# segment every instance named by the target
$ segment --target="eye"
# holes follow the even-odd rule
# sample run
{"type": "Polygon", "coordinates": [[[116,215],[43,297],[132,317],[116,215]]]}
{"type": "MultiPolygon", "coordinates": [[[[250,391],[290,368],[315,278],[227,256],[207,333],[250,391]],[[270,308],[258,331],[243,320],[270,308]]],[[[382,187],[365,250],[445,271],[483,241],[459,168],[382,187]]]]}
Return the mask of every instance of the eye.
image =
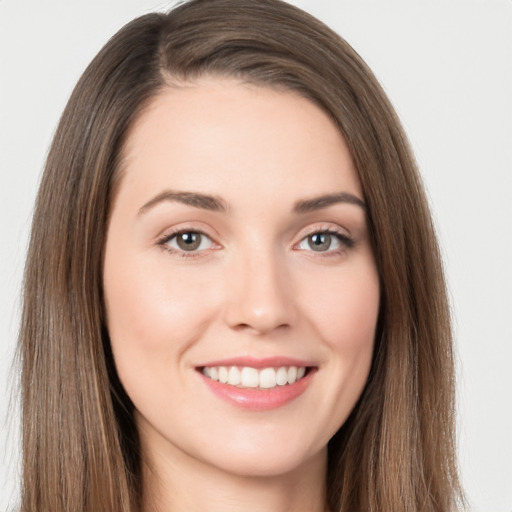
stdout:
{"type": "Polygon", "coordinates": [[[296,247],[300,250],[304,250],[318,252],[335,252],[347,247],[353,247],[353,241],[346,235],[333,231],[321,231],[313,233],[302,239],[296,247]]]}
{"type": "Polygon", "coordinates": [[[179,252],[187,252],[191,253],[211,249],[215,247],[214,243],[206,234],[196,231],[189,230],[191,231],[183,231],[167,236],[159,242],[161,246],[165,246],[168,250],[179,252]]]}

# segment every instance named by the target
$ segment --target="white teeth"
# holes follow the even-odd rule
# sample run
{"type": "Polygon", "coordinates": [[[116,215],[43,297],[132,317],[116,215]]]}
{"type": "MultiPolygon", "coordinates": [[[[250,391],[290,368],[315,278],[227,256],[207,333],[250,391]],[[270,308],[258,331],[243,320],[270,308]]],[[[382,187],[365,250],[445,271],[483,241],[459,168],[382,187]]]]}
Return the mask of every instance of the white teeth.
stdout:
{"type": "Polygon", "coordinates": [[[288,383],[287,374],[287,368],[283,367],[280,367],[276,373],[276,383],[281,386],[286,384],[288,383]]]}
{"type": "Polygon", "coordinates": [[[217,367],[204,367],[202,371],[205,376],[211,379],[222,383],[240,387],[269,389],[294,383],[304,377],[306,372],[306,368],[293,366],[275,368],[271,367],[259,369],[248,367],[230,367],[221,366],[217,367]]]}
{"type": "Polygon", "coordinates": [[[265,388],[267,389],[276,387],[276,371],[272,368],[266,368],[260,371],[259,380],[259,384],[261,388],[265,388]]]}
{"type": "Polygon", "coordinates": [[[241,382],[242,386],[247,387],[254,388],[258,387],[259,383],[259,374],[257,369],[249,367],[244,367],[241,372],[241,382]]]}
{"type": "Polygon", "coordinates": [[[296,367],[293,366],[288,369],[287,376],[288,384],[290,384],[294,383],[297,379],[297,367],[296,367]]]}
{"type": "Polygon", "coordinates": [[[222,366],[218,370],[219,382],[223,383],[227,383],[228,381],[228,372],[227,368],[222,366]]]}
{"type": "Polygon", "coordinates": [[[240,384],[241,382],[241,374],[237,367],[234,366],[230,368],[228,375],[228,383],[231,385],[236,386],[240,384]]]}

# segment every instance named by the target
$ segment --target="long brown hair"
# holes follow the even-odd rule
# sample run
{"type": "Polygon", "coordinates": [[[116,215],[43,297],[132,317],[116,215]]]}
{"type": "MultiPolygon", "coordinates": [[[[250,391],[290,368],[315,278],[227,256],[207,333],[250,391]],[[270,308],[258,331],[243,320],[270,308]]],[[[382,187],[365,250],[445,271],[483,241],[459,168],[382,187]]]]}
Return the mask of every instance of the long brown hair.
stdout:
{"type": "Polygon", "coordinates": [[[132,406],[117,378],[104,319],[102,288],[102,259],[111,197],[122,175],[119,170],[126,133],[146,105],[163,88],[205,75],[237,78],[250,83],[293,91],[311,100],[333,118],[347,142],[358,171],[368,209],[368,218],[381,284],[381,305],[371,374],[362,395],[347,421],[329,443],[327,498],[331,510],[389,512],[454,510],[461,497],[454,456],[454,373],[449,314],[441,262],[427,202],[411,151],[392,106],[366,64],[344,40],[309,14],[278,0],[190,0],[166,14],[148,14],[129,23],[108,42],[82,75],[64,111],[47,160],[36,204],[25,275],[24,302],[19,348],[22,365],[23,459],[22,512],[85,512],[134,512],[142,509],[139,442],[132,415],[132,406]]]}

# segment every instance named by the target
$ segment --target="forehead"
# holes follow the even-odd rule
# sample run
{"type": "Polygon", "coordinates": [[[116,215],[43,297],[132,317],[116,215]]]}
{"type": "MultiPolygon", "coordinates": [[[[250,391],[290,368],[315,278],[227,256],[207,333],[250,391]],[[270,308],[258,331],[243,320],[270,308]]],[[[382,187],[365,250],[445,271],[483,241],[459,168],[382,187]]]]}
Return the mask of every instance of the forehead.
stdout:
{"type": "Polygon", "coordinates": [[[132,126],[124,148],[121,187],[135,188],[139,194],[148,196],[160,192],[163,187],[212,193],[227,197],[250,191],[251,197],[260,196],[294,200],[298,196],[307,196],[339,190],[350,192],[362,197],[359,180],[348,148],[339,130],[327,114],[310,101],[292,92],[245,84],[228,79],[205,79],[178,87],[167,87],[155,97],[132,126]]]}

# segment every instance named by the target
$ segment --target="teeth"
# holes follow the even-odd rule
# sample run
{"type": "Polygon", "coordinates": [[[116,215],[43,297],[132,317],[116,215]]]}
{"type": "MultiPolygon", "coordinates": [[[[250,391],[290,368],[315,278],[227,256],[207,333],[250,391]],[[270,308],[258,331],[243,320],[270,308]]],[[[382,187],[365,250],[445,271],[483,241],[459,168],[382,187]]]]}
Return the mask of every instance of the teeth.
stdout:
{"type": "Polygon", "coordinates": [[[228,371],[226,367],[219,367],[218,374],[219,378],[219,382],[223,383],[227,383],[228,381],[228,371]]]}
{"type": "Polygon", "coordinates": [[[258,370],[250,367],[244,367],[241,371],[241,385],[245,387],[254,388],[258,387],[259,383],[259,377],[258,370]]]}
{"type": "Polygon", "coordinates": [[[292,367],[289,368],[287,374],[287,378],[288,384],[291,384],[295,382],[297,378],[297,367],[292,366],[292,367]]]}
{"type": "Polygon", "coordinates": [[[259,377],[259,384],[261,388],[269,389],[276,387],[276,371],[272,368],[266,368],[261,371],[259,377]]]}
{"type": "Polygon", "coordinates": [[[231,385],[236,386],[240,384],[241,382],[241,374],[237,367],[232,366],[234,367],[231,367],[228,373],[228,383],[231,385]]]}
{"type": "Polygon", "coordinates": [[[293,366],[274,368],[273,367],[258,369],[250,367],[230,367],[220,366],[218,367],[204,367],[202,373],[210,379],[234,386],[249,388],[271,389],[277,386],[282,386],[293,383],[303,378],[306,372],[306,368],[293,366]]]}
{"type": "Polygon", "coordinates": [[[281,367],[277,370],[276,375],[276,383],[281,386],[287,384],[288,382],[288,376],[287,378],[288,373],[287,368],[283,367],[281,367]]]}

